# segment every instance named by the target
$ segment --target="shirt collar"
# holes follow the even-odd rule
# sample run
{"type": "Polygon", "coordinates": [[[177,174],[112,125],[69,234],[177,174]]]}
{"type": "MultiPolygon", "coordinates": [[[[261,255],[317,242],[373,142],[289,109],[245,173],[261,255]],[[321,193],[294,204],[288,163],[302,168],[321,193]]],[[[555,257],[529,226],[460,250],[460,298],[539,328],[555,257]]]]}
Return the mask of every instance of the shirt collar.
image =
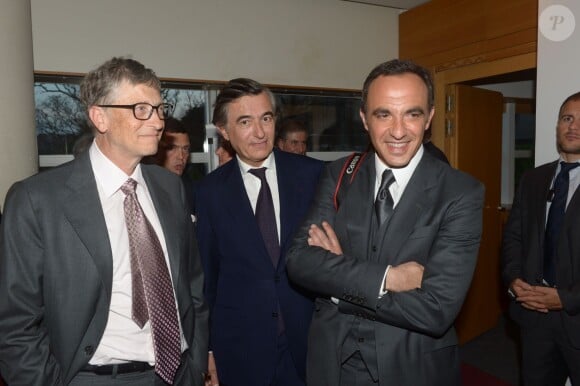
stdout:
{"type": "Polygon", "coordinates": [[[401,187],[406,186],[414,172],[424,153],[424,149],[422,144],[416,153],[405,167],[399,168],[390,168],[381,161],[377,153],[375,151],[375,163],[376,179],[380,182],[382,178],[382,173],[387,169],[391,169],[395,178],[395,182],[401,187]]]}
{"type": "MultiPolygon", "coordinates": [[[[269,170],[274,170],[275,168],[275,164],[273,152],[271,152],[266,159],[265,159],[260,167],[266,167],[268,171],[269,170]]],[[[236,153],[236,156],[238,163],[240,169],[243,175],[248,173],[250,169],[254,169],[258,167],[252,166],[250,165],[241,160],[239,156],[236,153]]]]}
{"type": "Polygon", "coordinates": [[[137,181],[138,185],[145,186],[145,183],[139,163],[130,177],[129,176],[104,155],[99,148],[95,140],[93,142],[89,150],[89,155],[96,181],[101,187],[106,198],[110,197],[118,191],[122,185],[126,182],[129,177],[137,181]]]}

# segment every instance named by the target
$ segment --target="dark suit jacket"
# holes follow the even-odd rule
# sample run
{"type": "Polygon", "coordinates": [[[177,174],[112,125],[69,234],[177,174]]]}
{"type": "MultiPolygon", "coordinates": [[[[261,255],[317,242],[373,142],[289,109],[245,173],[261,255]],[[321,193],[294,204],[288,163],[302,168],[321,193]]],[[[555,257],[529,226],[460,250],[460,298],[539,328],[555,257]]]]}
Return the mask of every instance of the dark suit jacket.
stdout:
{"type": "MultiPolygon", "coordinates": [[[[547,197],[557,166],[557,161],[541,166],[527,172],[522,176],[518,190],[514,200],[508,221],[504,231],[502,251],[502,270],[504,282],[508,285],[516,278],[520,278],[532,285],[541,285],[544,248],[547,197]]],[[[561,313],[564,328],[573,346],[580,349],[580,193],[578,188],[568,205],[558,244],[558,260],[556,264],[556,282],[563,309],[561,313]]],[[[510,314],[521,326],[532,326],[542,322],[545,318],[543,314],[525,309],[513,300],[510,305],[510,314]]]]}
{"type": "MultiPolygon", "coordinates": [[[[14,185],[7,195],[0,242],[0,362],[1,373],[9,385],[67,385],[75,375],[92,357],[102,336],[107,321],[112,287],[112,254],[104,217],[88,152],[60,167],[36,175],[14,185]]],[[[183,385],[202,384],[201,373],[207,367],[207,324],[208,310],[202,298],[203,274],[182,184],[175,175],[157,166],[142,165],[142,171],[164,232],[184,335],[190,347],[188,358],[193,374],[185,375],[183,385]]]]}
{"type": "Polygon", "coordinates": [[[197,223],[196,228],[206,276],[206,298],[210,306],[210,345],[214,353],[220,380],[228,385],[249,386],[263,385],[271,377],[276,365],[277,315],[279,303],[282,312],[291,353],[298,371],[304,376],[307,332],[313,308],[312,297],[304,291],[288,282],[285,263],[285,254],[294,232],[302,220],[312,200],[322,166],[322,162],[307,157],[274,150],[280,203],[281,241],[281,255],[277,270],[273,265],[266,249],[244,186],[237,159],[230,161],[205,177],[199,186],[196,197],[197,223]]]}
{"type": "Polygon", "coordinates": [[[373,152],[366,157],[336,212],[333,206],[332,197],[344,159],[330,164],[323,175],[317,195],[306,220],[298,231],[287,256],[287,269],[292,280],[321,295],[316,301],[309,337],[307,375],[309,385],[334,386],[339,384],[342,346],[355,319],[370,320],[374,329],[379,382],[396,385],[455,385],[459,383],[459,369],[456,334],[452,325],[460,309],[470,284],[476,261],[482,226],[482,208],[484,192],[482,185],[471,177],[454,169],[425,152],[387,224],[378,230],[375,241],[371,240],[371,223],[374,212],[375,163],[373,152]],[[421,289],[398,293],[390,292],[379,298],[379,292],[387,265],[397,265],[409,261],[415,261],[425,266],[421,289]],[[309,247],[307,241],[309,224],[320,224],[324,219],[332,225],[339,239],[344,255],[335,255],[319,247],[309,247]],[[329,300],[330,296],[340,299],[338,306],[329,300]]]}

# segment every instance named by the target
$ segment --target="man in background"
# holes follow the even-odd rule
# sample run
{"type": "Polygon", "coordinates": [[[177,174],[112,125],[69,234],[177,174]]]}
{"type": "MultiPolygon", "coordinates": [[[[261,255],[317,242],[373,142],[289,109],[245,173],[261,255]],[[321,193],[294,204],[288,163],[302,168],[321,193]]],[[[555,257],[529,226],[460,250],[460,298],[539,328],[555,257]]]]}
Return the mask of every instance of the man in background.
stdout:
{"type": "Polygon", "coordinates": [[[322,167],[323,162],[274,149],[276,101],[271,91],[256,81],[241,78],[232,80],[223,87],[215,102],[213,122],[225,139],[229,141],[236,152],[236,157],[204,178],[199,187],[196,200],[197,216],[197,233],[206,276],[205,292],[210,308],[211,349],[214,357],[220,384],[228,386],[254,386],[258,385],[293,386],[305,385],[306,339],[313,308],[312,298],[306,291],[289,282],[286,272],[286,252],[294,232],[310,205],[322,167]]]}
{"type": "Polygon", "coordinates": [[[214,153],[218,156],[218,166],[221,166],[233,159],[235,156],[235,151],[229,141],[225,140],[221,134],[218,134],[217,146],[214,153]]]}
{"type": "Polygon", "coordinates": [[[190,155],[190,143],[189,134],[182,122],[177,119],[169,116],[165,121],[165,127],[159,145],[158,151],[155,156],[155,160],[158,165],[162,166],[176,174],[182,176],[188,164],[190,155]]]}
{"type": "Polygon", "coordinates": [[[340,160],[329,164],[322,178],[312,207],[297,233],[288,253],[287,268],[292,280],[317,294],[308,345],[307,384],[319,386],[366,386],[375,385],[460,386],[460,372],[457,339],[453,324],[469,288],[476,263],[482,227],[483,186],[473,178],[436,159],[423,149],[423,136],[433,117],[433,83],[427,70],[409,61],[391,60],[375,67],[364,82],[360,115],[370,138],[372,149],[355,167],[340,160]],[[337,206],[334,199],[343,170],[347,171],[348,186],[337,206]]]}
{"type": "Polygon", "coordinates": [[[133,59],[113,58],[87,74],[81,84],[81,95],[95,138],[90,147],[71,162],[16,183],[7,194],[4,216],[0,232],[0,370],[8,385],[203,385],[203,373],[207,368],[207,308],[202,298],[203,276],[185,193],[179,178],[159,166],[139,164],[142,158],[156,153],[165,120],[171,112],[171,106],[161,100],[160,83],[154,72],[133,59]]]}
{"type": "Polygon", "coordinates": [[[556,141],[559,159],[526,172],[522,177],[504,232],[502,252],[503,278],[511,295],[510,314],[520,327],[522,350],[522,376],[524,385],[564,385],[568,376],[574,385],[580,384],[580,276],[580,196],[578,187],[580,183],[580,112],[580,91],[568,97],[562,104],[558,114],[556,128],[556,141]]]}
{"type": "Polygon", "coordinates": [[[282,121],[278,130],[276,144],[279,149],[284,151],[302,155],[306,155],[308,136],[308,131],[302,123],[296,120],[290,119],[286,119],[282,121]]]}

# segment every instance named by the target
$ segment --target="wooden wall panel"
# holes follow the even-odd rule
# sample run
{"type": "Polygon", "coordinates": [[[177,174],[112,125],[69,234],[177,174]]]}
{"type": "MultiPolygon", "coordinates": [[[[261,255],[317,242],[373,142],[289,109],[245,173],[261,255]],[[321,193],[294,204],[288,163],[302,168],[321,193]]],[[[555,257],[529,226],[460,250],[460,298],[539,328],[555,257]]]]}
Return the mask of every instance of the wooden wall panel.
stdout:
{"type": "Polygon", "coordinates": [[[403,13],[399,16],[399,58],[411,59],[437,72],[456,67],[495,60],[527,53],[535,53],[537,45],[537,17],[538,7],[537,0],[433,0],[428,3],[403,13]]]}

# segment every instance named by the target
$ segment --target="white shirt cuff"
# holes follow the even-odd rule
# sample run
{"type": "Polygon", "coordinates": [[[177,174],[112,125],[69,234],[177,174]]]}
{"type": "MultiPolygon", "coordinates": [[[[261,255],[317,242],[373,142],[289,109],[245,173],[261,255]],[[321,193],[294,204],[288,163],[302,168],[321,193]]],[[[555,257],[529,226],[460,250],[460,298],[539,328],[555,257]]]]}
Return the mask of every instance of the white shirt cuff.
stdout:
{"type": "Polygon", "coordinates": [[[379,296],[378,297],[379,299],[387,293],[388,293],[388,291],[384,289],[388,272],[391,267],[391,265],[388,265],[385,271],[385,273],[382,280],[379,292],[379,296]]]}

